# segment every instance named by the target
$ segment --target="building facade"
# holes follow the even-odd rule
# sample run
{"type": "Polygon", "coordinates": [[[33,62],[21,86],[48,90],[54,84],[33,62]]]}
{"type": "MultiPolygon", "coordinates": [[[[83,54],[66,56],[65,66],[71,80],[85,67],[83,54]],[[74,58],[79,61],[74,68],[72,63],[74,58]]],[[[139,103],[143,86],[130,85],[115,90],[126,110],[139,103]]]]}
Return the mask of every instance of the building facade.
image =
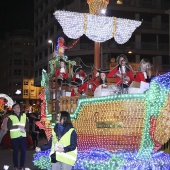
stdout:
{"type": "MultiPolygon", "coordinates": [[[[153,74],[156,75],[165,72],[169,71],[170,58],[169,53],[169,46],[168,48],[169,40],[169,23],[168,14],[164,11],[167,11],[170,5],[170,2],[167,0],[125,0],[117,1],[111,1],[108,5],[106,15],[109,16],[113,16],[121,18],[125,18],[142,21],[142,25],[134,32],[132,36],[128,42],[122,45],[118,44],[112,39],[108,41],[101,44],[101,68],[108,68],[111,59],[114,58],[116,59],[118,55],[122,53],[127,54],[128,58],[130,62],[139,63],[142,58],[146,58],[150,60],[153,65],[153,74]]],[[[89,12],[89,8],[86,0],[46,0],[42,1],[38,0],[34,2],[34,37],[35,41],[34,60],[34,78],[36,86],[40,86],[41,77],[42,69],[48,70],[48,62],[55,54],[55,48],[57,39],[60,35],[64,37],[67,45],[71,44],[73,41],[65,36],[63,32],[61,27],[55,18],[53,14],[56,10],[64,10],[78,12],[89,12]],[[47,41],[51,38],[52,42],[50,45],[47,41]]],[[[86,37],[82,36],[79,41],[74,48],[67,50],[66,53],[69,59],[81,58],[81,62],[87,65],[93,65],[94,61],[94,42],[90,40],[86,37]]]]}
{"type": "Polygon", "coordinates": [[[34,44],[33,33],[29,31],[25,30],[18,30],[7,34],[5,38],[1,43],[0,47],[0,56],[1,66],[0,71],[1,69],[0,79],[2,80],[0,84],[0,93],[3,93],[8,95],[15,101],[19,103],[30,104],[31,104],[35,103],[38,98],[39,91],[40,89],[34,86],[34,79],[33,81],[34,70],[33,72],[34,66],[33,58],[34,54],[34,44]]]}

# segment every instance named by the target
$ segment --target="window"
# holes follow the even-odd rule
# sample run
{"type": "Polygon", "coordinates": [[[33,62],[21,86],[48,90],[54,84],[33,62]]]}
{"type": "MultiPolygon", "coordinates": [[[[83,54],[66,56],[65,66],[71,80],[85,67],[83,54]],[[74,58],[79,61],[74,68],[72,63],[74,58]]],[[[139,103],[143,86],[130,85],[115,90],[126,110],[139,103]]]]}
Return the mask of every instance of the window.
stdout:
{"type": "Polygon", "coordinates": [[[35,77],[38,77],[38,70],[36,70],[35,73],[35,77]]]}
{"type": "Polygon", "coordinates": [[[48,56],[48,49],[45,49],[44,52],[44,58],[48,56]]]}
{"type": "Polygon", "coordinates": [[[24,76],[28,76],[28,70],[24,70],[24,76]]]}
{"type": "Polygon", "coordinates": [[[24,89],[23,91],[23,95],[26,96],[28,96],[28,89],[24,89]]]}
{"type": "Polygon", "coordinates": [[[39,60],[43,59],[42,58],[42,52],[40,52],[39,55],[39,60]]]}
{"type": "Polygon", "coordinates": [[[14,59],[14,65],[22,65],[22,59],[14,59]]]}
{"type": "Polygon", "coordinates": [[[31,66],[34,66],[34,62],[35,61],[31,60],[31,66]]]}
{"type": "Polygon", "coordinates": [[[37,48],[38,44],[38,40],[36,40],[35,45],[37,48]]]}
{"type": "Polygon", "coordinates": [[[52,19],[54,16],[53,14],[55,12],[52,10],[50,14],[51,16],[52,19]]]}
{"type": "Polygon", "coordinates": [[[28,85],[28,81],[26,81],[28,80],[24,81],[24,85],[28,85]]]}
{"type": "Polygon", "coordinates": [[[39,76],[43,75],[42,74],[42,68],[40,68],[39,71],[39,76]]]}
{"type": "Polygon", "coordinates": [[[14,71],[14,75],[21,75],[22,72],[21,69],[15,69],[14,71]]]}
{"type": "Polygon", "coordinates": [[[31,90],[30,94],[31,96],[35,96],[35,90],[31,90]]]}
{"type": "Polygon", "coordinates": [[[49,5],[48,4],[48,0],[45,0],[45,6],[49,5]]]}
{"type": "Polygon", "coordinates": [[[47,70],[47,66],[48,65],[44,66],[44,70],[48,71],[47,70]]]}
{"type": "Polygon", "coordinates": [[[54,34],[54,28],[53,26],[50,30],[50,36],[54,34]]]}
{"type": "Polygon", "coordinates": [[[28,60],[24,60],[24,64],[25,66],[28,65],[28,60]]]}
{"type": "Polygon", "coordinates": [[[41,20],[40,25],[40,27],[43,27],[43,20],[41,20]]]}
{"type": "Polygon", "coordinates": [[[38,55],[36,55],[35,58],[35,62],[38,62],[38,55]]]}
{"type": "Polygon", "coordinates": [[[45,23],[49,22],[48,21],[48,13],[45,18],[45,23]]]}
{"type": "Polygon", "coordinates": [[[40,38],[40,45],[42,43],[43,39],[42,35],[40,38]]]}
{"type": "Polygon", "coordinates": [[[12,60],[10,60],[9,63],[10,67],[12,64],[12,60]]]}
{"type": "Polygon", "coordinates": [[[46,32],[44,36],[44,39],[47,40],[48,38],[48,32],[46,32]]]}

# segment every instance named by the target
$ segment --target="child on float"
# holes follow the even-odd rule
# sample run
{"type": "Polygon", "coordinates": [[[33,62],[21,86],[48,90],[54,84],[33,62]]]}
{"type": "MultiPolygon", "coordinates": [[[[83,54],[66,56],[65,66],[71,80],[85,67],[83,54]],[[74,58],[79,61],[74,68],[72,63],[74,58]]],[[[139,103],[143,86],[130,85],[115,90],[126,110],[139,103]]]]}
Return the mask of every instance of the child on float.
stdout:
{"type": "Polygon", "coordinates": [[[94,78],[92,78],[92,75],[89,75],[88,78],[86,78],[84,82],[78,89],[78,91],[80,94],[85,93],[86,93],[87,90],[95,91],[95,90],[98,85],[98,81],[94,80],[94,78]]]}
{"type": "Polygon", "coordinates": [[[75,130],[71,122],[70,114],[66,111],[62,111],[59,113],[58,120],[58,121],[54,128],[53,133],[52,131],[52,136],[48,143],[40,147],[36,147],[36,152],[38,152],[46,150],[51,148],[50,156],[52,165],[52,170],[62,170],[70,170],[73,168],[72,167],[76,161],[77,157],[77,135],[75,130]]]}
{"type": "Polygon", "coordinates": [[[55,77],[57,77],[57,81],[60,86],[61,84],[62,83],[66,83],[67,82],[68,74],[68,70],[66,66],[66,61],[65,61],[62,59],[60,59],[60,67],[56,68],[56,70],[54,74],[55,77]]]}
{"type": "Polygon", "coordinates": [[[78,84],[81,85],[83,84],[85,79],[87,76],[83,69],[82,70],[82,66],[80,65],[78,66],[74,66],[73,69],[74,74],[72,80],[72,81],[80,83],[78,84]]]}
{"type": "Polygon", "coordinates": [[[116,77],[116,83],[121,90],[121,93],[126,94],[124,93],[128,93],[128,90],[129,86],[134,79],[133,70],[132,72],[132,67],[129,65],[127,57],[125,54],[122,54],[118,56],[116,60],[117,60],[117,66],[112,69],[108,74],[107,77],[110,78],[116,77]]]}
{"type": "Polygon", "coordinates": [[[135,81],[140,83],[141,81],[146,82],[150,82],[151,78],[151,64],[149,60],[147,59],[142,59],[140,63],[139,64],[137,72],[136,71],[135,81]]]}
{"type": "Polygon", "coordinates": [[[106,88],[107,86],[107,75],[109,72],[109,70],[103,69],[99,69],[96,74],[94,78],[95,79],[99,78],[98,83],[97,83],[99,87],[100,84],[102,88],[106,88]]]}

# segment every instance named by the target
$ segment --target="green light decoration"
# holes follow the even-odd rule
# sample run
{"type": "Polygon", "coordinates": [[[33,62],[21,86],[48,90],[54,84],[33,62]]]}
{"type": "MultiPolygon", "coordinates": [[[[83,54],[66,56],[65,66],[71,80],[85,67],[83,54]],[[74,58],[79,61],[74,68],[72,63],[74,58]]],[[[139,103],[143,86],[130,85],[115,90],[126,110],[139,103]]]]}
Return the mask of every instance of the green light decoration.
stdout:
{"type": "Polygon", "coordinates": [[[44,70],[42,70],[42,74],[41,87],[44,87],[44,99],[46,104],[45,107],[46,118],[49,120],[53,119],[52,118],[52,115],[48,113],[48,100],[50,100],[50,96],[49,85],[49,78],[46,71],[44,70]]]}
{"type": "Polygon", "coordinates": [[[153,150],[154,146],[154,144],[152,140],[149,132],[150,126],[150,117],[153,116],[158,117],[161,109],[164,105],[166,100],[167,100],[168,94],[170,91],[170,89],[169,89],[164,86],[162,86],[155,81],[154,81],[150,84],[150,88],[146,93],[146,98],[145,96],[146,103],[146,107],[145,122],[143,131],[142,140],[140,146],[140,150],[139,148],[138,154],[137,156],[143,159],[147,159],[150,158],[150,154],[153,150]]]}
{"type": "Polygon", "coordinates": [[[101,161],[103,162],[97,161],[90,162],[88,161],[84,161],[83,164],[85,168],[86,166],[87,170],[114,170],[112,169],[117,170],[121,169],[120,168],[123,164],[124,160],[119,156],[115,154],[112,154],[110,159],[107,161],[101,161]]]}
{"type": "MultiPolygon", "coordinates": [[[[79,99],[77,108],[76,109],[73,115],[72,113],[71,116],[72,120],[77,119],[77,118],[81,112],[81,111],[85,105],[94,104],[107,103],[115,101],[140,100],[144,100],[145,102],[145,107],[147,108],[144,108],[145,112],[144,126],[142,134],[142,137],[137,157],[141,159],[146,159],[150,158],[151,152],[152,152],[154,147],[154,143],[151,137],[150,130],[150,121],[151,117],[158,117],[162,108],[167,100],[168,94],[170,92],[170,88],[168,87],[167,89],[167,82],[169,82],[169,78],[168,77],[166,84],[165,86],[165,81],[161,83],[158,79],[154,79],[150,85],[150,89],[143,94],[126,94],[118,95],[108,96],[93,98],[79,99]]],[[[162,81],[162,76],[161,79],[162,81]]]]}
{"type": "Polygon", "coordinates": [[[67,60],[67,56],[59,57],[61,56],[56,56],[55,59],[53,59],[49,61],[50,69],[49,76],[53,76],[55,71],[55,67],[54,67],[55,65],[57,69],[60,65],[60,59],[62,59],[68,63],[69,71],[69,75],[73,75],[73,71],[72,66],[75,66],[76,64],[76,62],[75,61],[67,60]]]}
{"type": "Polygon", "coordinates": [[[4,112],[0,112],[0,117],[5,115],[5,113],[4,112]]]}

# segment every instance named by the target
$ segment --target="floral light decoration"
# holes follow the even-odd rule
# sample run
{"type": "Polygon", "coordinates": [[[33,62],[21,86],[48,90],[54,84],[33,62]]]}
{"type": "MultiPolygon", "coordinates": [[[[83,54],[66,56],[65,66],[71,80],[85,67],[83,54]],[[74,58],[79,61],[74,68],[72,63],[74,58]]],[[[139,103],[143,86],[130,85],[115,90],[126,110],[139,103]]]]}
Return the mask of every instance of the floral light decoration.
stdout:
{"type": "Polygon", "coordinates": [[[78,39],[79,38],[84,34],[90,39],[96,42],[103,42],[108,40],[114,37],[115,41],[119,44],[123,44],[127,42],[130,38],[135,29],[141,25],[141,21],[138,21],[127,19],[112,17],[102,16],[85,13],[81,13],[57,10],[54,14],[56,18],[62,27],[63,28],[63,32],[70,38],[74,39],[78,39]]]}
{"type": "Polygon", "coordinates": [[[12,106],[14,103],[12,99],[10,99],[12,98],[7,95],[2,93],[0,93],[0,98],[5,98],[8,102],[5,104],[10,108],[12,108],[12,106]]]}

